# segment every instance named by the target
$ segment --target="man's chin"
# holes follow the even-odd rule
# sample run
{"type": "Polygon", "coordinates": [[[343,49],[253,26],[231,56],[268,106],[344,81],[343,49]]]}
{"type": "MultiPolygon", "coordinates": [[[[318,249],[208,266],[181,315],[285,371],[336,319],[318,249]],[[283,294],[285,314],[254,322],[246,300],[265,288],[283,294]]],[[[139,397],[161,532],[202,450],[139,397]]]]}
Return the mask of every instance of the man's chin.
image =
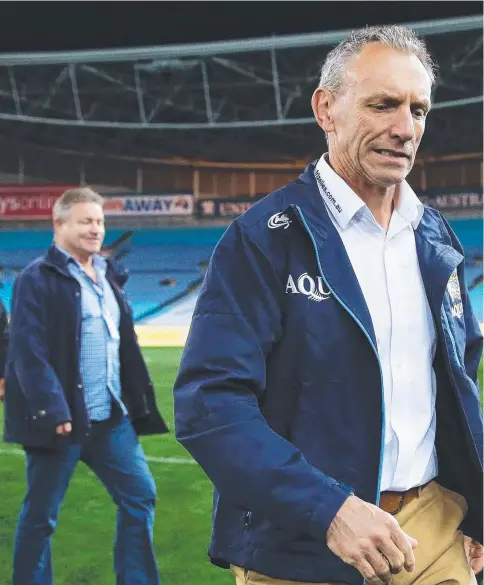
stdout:
{"type": "Polygon", "coordinates": [[[91,245],[93,246],[88,246],[84,249],[85,253],[90,254],[99,254],[101,250],[101,246],[99,245],[91,245]]]}
{"type": "Polygon", "coordinates": [[[383,187],[391,187],[397,185],[401,183],[405,180],[409,173],[409,171],[407,172],[397,171],[399,172],[392,172],[380,173],[375,175],[375,182],[383,187]]]}

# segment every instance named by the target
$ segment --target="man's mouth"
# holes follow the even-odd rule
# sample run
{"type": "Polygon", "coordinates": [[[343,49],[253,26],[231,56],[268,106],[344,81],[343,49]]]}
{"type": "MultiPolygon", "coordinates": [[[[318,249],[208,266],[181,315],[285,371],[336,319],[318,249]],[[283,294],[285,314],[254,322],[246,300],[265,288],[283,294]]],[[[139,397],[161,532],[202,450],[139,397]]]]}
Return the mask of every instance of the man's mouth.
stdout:
{"type": "Polygon", "coordinates": [[[406,153],[407,152],[395,150],[389,149],[375,149],[376,152],[384,156],[401,158],[405,158],[407,159],[411,157],[406,153]]]}

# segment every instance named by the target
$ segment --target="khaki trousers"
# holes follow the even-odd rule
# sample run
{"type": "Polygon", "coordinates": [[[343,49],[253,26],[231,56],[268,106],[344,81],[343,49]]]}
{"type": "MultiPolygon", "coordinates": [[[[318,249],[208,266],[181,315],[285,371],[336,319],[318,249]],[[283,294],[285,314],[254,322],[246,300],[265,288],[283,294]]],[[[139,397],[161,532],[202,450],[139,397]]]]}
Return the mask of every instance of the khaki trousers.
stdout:
{"type": "MultiPolygon", "coordinates": [[[[418,546],[414,551],[416,562],[416,570],[411,574],[404,570],[392,578],[392,585],[475,585],[477,581],[468,563],[464,548],[464,535],[458,529],[467,511],[467,505],[463,497],[440,486],[437,482],[433,481],[421,492],[420,496],[412,501],[395,516],[403,530],[418,541],[418,546]]],[[[231,569],[236,578],[236,585],[312,585],[305,583],[271,578],[252,571],[232,566],[231,569]]],[[[334,585],[320,582],[316,585],[334,585]]]]}

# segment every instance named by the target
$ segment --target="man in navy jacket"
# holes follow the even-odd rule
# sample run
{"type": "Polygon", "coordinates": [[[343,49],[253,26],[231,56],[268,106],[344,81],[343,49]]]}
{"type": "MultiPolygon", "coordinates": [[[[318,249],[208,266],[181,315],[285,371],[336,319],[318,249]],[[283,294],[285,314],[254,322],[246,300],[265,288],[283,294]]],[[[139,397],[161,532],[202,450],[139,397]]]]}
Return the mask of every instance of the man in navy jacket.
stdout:
{"type": "Polygon", "coordinates": [[[434,80],[433,64],[423,42],[408,28],[393,26],[355,31],[327,56],[312,103],[316,120],[327,136],[329,152],[307,168],[299,179],[264,198],[230,226],[215,250],[198,301],[174,390],[177,438],[201,465],[215,485],[212,539],[209,552],[212,562],[233,571],[238,584],[349,583],[435,584],[445,582],[469,585],[482,568],[482,425],[476,376],[482,349],[482,335],[473,313],[465,283],[463,251],[453,232],[437,211],[423,206],[405,180],[412,167],[425,126],[434,80]]]}
{"type": "Polygon", "coordinates": [[[153,387],[136,338],[131,311],[122,289],[127,276],[117,272],[114,266],[99,255],[104,235],[103,200],[98,194],[87,188],[68,190],[56,203],[54,209],[55,242],[45,256],[34,261],[20,273],[14,285],[11,322],[11,336],[6,369],[5,416],[5,441],[23,444],[27,459],[27,491],[19,518],[15,540],[12,585],[52,585],[51,542],[61,504],[77,462],[83,460],[103,482],[118,507],[115,552],[116,584],[159,585],[159,579],[152,539],[156,494],[155,485],[137,435],[168,432],[156,406],[153,387]]]}

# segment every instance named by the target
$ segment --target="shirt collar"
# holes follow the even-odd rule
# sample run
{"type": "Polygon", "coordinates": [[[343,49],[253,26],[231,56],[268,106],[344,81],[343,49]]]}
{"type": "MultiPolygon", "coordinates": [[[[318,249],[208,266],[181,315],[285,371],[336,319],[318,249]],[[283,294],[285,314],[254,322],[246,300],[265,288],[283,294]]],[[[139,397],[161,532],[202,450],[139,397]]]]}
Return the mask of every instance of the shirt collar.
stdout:
{"type": "MultiPolygon", "coordinates": [[[[103,274],[105,274],[107,266],[107,262],[106,262],[105,258],[98,254],[93,254],[93,263],[94,267],[102,271],[103,274]]],[[[68,264],[72,263],[82,269],[78,261],[67,251],[61,247],[57,244],[55,244],[56,249],[67,257],[68,264]]]]}
{"type": "MultiPolygon", "coordinates": [[[[314,172],[319,189],[327,207],[341,229],[346,229],[349,223],[359,211],[365,208],[369,211],[365,203],[351,188],[331,167],[326,160],[328,156],[326,152],[320,158],[316,165],[314,172]]],[[[404,220],[412,225],[414,231],[418,226],[424,211],[424,207],[408,183],[405,181],[397,186],[395,201],[395,209],[404,220]]]]}
{"type": "Polygon", "coordinates": [[[395,199],[395,209],[400,216],[406,221],[411,224],[413,229],[416,230],[422,218],[424,211],[424,206],[408,183],[405,181],[397,186],[397,191],[395,199]]]}

